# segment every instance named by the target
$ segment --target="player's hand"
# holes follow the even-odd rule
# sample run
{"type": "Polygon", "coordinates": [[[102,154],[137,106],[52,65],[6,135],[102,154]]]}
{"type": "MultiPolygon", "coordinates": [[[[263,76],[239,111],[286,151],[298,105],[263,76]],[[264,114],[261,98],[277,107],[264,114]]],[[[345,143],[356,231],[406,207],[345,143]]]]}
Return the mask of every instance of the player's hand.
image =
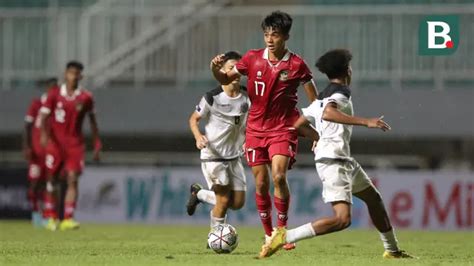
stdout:
{"type": "Polygon", "coordinates": [[[215,71],[219,71],[222,67],[224,63],[223,56],[224,58],[224,54],[220,54],[216,56],[211,60],[210,66],[211,70],[215,71]]]}
{"type": "Polygon", "coordinates": [[[383,120],[384,116],[383,115],[378,118],[372,118],[368,119],[367,123],[367,127],[370,128],[378,128],[384,131],[388,131],[392,129],[391,128],[390,125],[383,120]]]}
{"type": "Polygon", "coordinates": [[[207,147],[208,141],[208,139],[203,135],[199,137],[196,140],[196,147],[200,150],[206,147],[207,147]]]}
{"type": "Polygon", "coordinates": [[[48,136],[45,134],[40,134],[40,143],[41,147],[44,147],[42,148],[46,147],[48,140],[48,136]]]}
{"type": "Polygon", "coordinates": [[[95,139],[94,144],[93,159],[95,162],[99,162],[100,160],[100,153],[102,149],[102,143],[100,139],[98,138],[95,139]]]}
{"type": "Polygon", "coordinates": [[[23,149],[23,154],[25,159],[29,161],[32,159],[32,154],[33,156],[32,149],[28,147],[27,147],[23,149]]]}

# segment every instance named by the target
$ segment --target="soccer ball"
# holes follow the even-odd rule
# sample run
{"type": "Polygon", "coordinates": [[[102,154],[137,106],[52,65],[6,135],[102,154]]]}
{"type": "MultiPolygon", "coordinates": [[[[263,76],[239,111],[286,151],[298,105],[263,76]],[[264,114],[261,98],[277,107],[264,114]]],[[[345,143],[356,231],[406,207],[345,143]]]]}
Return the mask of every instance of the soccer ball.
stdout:
{"type": "Polygon", "coordinates": [[[211,249],[217,253],[221,254],[222,253],[231,253],[238,245],[238,235],[236,229],[232,225],[228,224],[220,224],[215,226],[208,235],[208,244],[211,249]]]}

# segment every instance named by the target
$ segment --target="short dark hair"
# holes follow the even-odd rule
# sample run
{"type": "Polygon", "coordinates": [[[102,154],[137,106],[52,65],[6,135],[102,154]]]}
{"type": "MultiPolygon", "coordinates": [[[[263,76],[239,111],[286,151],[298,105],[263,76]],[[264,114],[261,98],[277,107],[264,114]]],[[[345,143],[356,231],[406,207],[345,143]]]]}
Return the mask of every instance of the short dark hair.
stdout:
{"type": "Polygon", "coordinates": [[[81,71],[83,71],[84,67],[82,63],[78,61],[72,60],[74,61],[69,61],[66,65],[66,69],[73,68],[75,68],[81,71]]]}
{"type": "Polygon", "coordinates": [[[262,30],[264,31],[269,28],[273,29],[277,29],[282,33],[286,35],[288,35],[291,29],[293,19],[292,19],[290,15],[284,12],[279,11],[275,11],[268,15],[263,19],[263,20],[261,24],[262,30]]]}
{"type": "Polygon", "coordinates": [[[241,54],[236,51],[229,51],[225,53],[223,59],[224,63],[228,61],[229,60],[240,60],[242,58],[241,54]]]}
{"type": "Polygon", "coordinates": [[[335,49],[327,52],[322,56],[318,59],[315,65],[321,72],[327,75],[330,79],[347,77],[348,72],[349,64],[352,59],[352,55],[350,51],[346,49],[335,49]]]}
{"type": "Polygon", "coordinates": [[[50,78],[41,79],[36,82],[36,84],[40,89],[44,89],[44,87],[50,87],[58,84],[58,79],[54,77],[48,77],[50,78]]]}

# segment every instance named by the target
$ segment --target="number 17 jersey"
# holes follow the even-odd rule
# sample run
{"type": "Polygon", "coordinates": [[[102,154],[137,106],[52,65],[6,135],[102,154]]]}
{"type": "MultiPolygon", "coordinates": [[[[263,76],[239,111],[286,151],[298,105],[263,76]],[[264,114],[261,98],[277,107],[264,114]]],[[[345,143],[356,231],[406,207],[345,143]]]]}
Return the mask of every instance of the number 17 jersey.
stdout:
{"type": "Polygon", "coordinates": [[[246,75],[248,79],[247,83],[248,93],[251,103],[247,124],[246,134],[256,136],[274,136],[292,130],[294,124],[299,117],[299,113],[296,107],[297,101],[297,89],[299,85],[312,81],[312,74],[308,67],[302,58],[296,54],[288,50],[282,59],[277,62],[271,62],[268,55],[269,53],[267,48],[248,51],[236,65],[235,68],[241,75],[246,75]]]}

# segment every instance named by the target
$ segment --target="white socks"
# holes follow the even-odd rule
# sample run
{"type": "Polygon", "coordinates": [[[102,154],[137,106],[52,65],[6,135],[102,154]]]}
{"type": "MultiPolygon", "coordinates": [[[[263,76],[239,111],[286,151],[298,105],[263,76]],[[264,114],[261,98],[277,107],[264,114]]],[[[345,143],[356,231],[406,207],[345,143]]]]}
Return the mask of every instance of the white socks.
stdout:
{"type": "Polygon", "coordinates": [[[313,228],[311,223],[308,223],[293,229],[289,230],[287,230],[286,235],[286,242],[289,243],[294,243],[298,241],[316,236],[316,233],[313,228]]]}
{"type": "Polygon", "coordinates": [[[399,251],[398,246],[398,242],[396,237],[394,233],[394,229],[393,228],[389,231],[384,233],[380,233],[380,237],[383,243],[383,245],[386,251],[392,252],[396,252],[399,251]]]}
{"type": "Polygon", "coordinates": [[[197,194],[197,198],[202,202],[203,202],[214,205],[216,204],[216,197],[214,192],[209,190],[201,189],[200,189],[197,194]]]}
{"type": "Polygon", "coordinates": [[[211,229],[216,226],[220,224],[226,223],[227,214],[226,216],[222,218],[214,217],[212,213],[212,210],[210,213],[210,225],[211,229]]]}

